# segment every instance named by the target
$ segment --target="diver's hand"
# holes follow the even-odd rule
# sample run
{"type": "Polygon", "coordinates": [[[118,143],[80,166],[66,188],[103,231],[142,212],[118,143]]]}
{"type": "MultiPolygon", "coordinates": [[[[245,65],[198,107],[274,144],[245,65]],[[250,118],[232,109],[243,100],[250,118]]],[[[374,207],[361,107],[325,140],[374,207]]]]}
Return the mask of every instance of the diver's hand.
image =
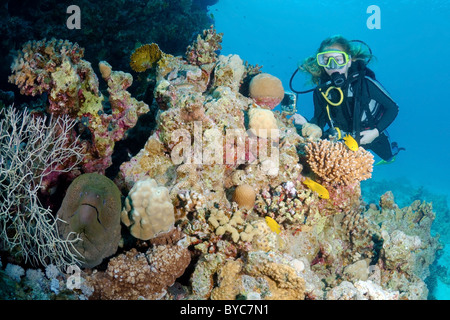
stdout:
{"type": "Polygon", "coordinates": [[[302,127],[302,136],[307,137],[313,139],[317,139],[321,137],[322,135],[322,131],[320,127],[314,124],[310,123],[305,123],[302,127]]]}
{"type": "Polygon", "coordinates": [[[360,133],[361,135],[360,143],[361,145],[366,144],[370,144],[375,139],[379,136],[379,132],[377,128],[363,131],[360,133]]]}
{"type": "Polygon", "coordinates": [[[290,118],[292,119],[294,124],[296,125],[300,125],[303,126],[306,122],[307,124],[307,120],[304,117],[299,114],[295,114],[290,118]]]}

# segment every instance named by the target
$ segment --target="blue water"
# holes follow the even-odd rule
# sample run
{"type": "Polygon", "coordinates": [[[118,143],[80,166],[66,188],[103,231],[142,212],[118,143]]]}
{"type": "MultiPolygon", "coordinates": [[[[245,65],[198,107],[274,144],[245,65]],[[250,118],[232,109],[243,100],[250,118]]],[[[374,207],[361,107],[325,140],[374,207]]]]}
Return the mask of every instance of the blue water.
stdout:
{"type": "MultiPolygon", "coordinates": [[[[424,195],[438,195],[447,197],[448,207],[450,190],[449,182],[450,144],[450,103],[449,99],[450,71],[448,61],[450,50],[450,0],[389,1],[385,0],[358,1],[346,0],[341,1],[273,0],[220,0],[208,9],[215,19],[215,30],[224,33],[221,54],[236,54],[253,65],[263,65],[263,70],[280,78],[283,83],[285,90],[289,90],[289,80],[299,61],[315,53],[322,40],[332,35],[340,34],[349,39],[359,39],[368,43],[377,59],[368,65],[375,71],[377,78],[388,91],[400,107],[399,115],[388,130],[392,140],[406,148],[406,152],[401,152],[392,165],[375,166],[371,183],[387,181],[386,190],[392,189],[401,190],[393,195],[399,200],[408,198],[408,191],[423,190],[424,195]],[[367,13],[367,9],[371,4],[380,7],[381,29],[369,29],[366,22],[373,12],[367,13]]],[[[312,94],[300,95],[298,112],[310,119],[313,113],[312,94]]],[[[435,294],[437,299],[450,299],[450,288],[439,281],[435,294]]],[[[450,260],[450,243],[437,263],[446,266],[450,260]]],[[[435,207],[437,217],[434,224],[450,224],[447,217],[435,207]]],[[[294,87],[298,90],[309,89],[304,84],[307,78],[295,77],[294,87]]],[[[442,235],[440,239],[449,239],[448,235],[442,235]]]]}

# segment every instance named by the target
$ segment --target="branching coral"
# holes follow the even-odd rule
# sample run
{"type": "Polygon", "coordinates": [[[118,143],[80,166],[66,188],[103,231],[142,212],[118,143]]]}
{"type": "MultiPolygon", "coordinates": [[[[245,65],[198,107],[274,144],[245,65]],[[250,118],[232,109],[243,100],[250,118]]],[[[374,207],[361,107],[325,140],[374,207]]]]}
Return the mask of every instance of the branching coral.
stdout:
{"type": "Polygon", "coordinates": [[[230,234],[233,242],[237,243],[240,239],[240,232],[244,231],[245,222],[244,217],[241,211],[237,210],[233,211],[226,211],[218,209],[213,208],[209,217],[208,222],[212,225],[215,230],[216,235],[221,236],[226,234],[230,234]]]}
{"type": "Polygon", "coordinates": [[[356,151],[349,150],[344,143],[338,142],[334,142],[327,140],[321,140],[318,142],[311,142],[305,147],[306,155],[306,160],[313,171],[320,179],[333,185],[350,185],[367,179],[371,177],[372,168],[374,160],[373,155],[361,147],[356,151]]]}
{"type": "Polygon", "coordinates": [[[80,150],[75,141],[70,142],[68,138],[75,122],[66,116],[54,119],[47,124],[47,118],[33,117],[25,110],[22,114],[12,107],[0,111],[3,118],[0,122],[0,236],[2,248],[25,258],[33,263],[40,263],[44,265],[51,263],[62,269],[69,265],[78,263],[80,257],[74,248],[74,243],[78,239],[68,239],[61,238],[56,227],[57,221],[52,214],[51,210],[43,207],[39,199],[39,193],[48,177],[73,170],[80,162],[82,156],[80,150]]]}

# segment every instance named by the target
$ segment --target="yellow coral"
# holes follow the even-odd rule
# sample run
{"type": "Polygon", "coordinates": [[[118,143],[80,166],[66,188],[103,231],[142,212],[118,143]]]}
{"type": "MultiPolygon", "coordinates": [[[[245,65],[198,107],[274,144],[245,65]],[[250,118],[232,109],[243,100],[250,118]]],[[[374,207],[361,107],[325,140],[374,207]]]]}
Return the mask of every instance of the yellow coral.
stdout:
{"type": "Polygon", "coordinates": [[[303,300],[305,297],[305,280],[301,277],[297,275],[295,269],[290,266],[273,262],[268,262],[253,269],[258,272],[254,275],[262,275],[268,281],[271,293],[271,295],[266,299],[281,300],[303,300]]]}
{"type": "Polygon", "coordinates": [[[152,68],[157,61],[161,58],[162,52],[159,47],[155,42],[150,44],[146,44],[136,49],[132,54],[130,60],[130,65],[133,70],[137,72],[143,72],[150,68],[152,68]]]}
{"type": "Polygon", "coordinates": [[[355,151],[351,151],[341,142],[334,142],[326,140],[321,140],[318,142],[311,142],[305,147],[306,155],[306,159],[313,172],[323,180],[329,183],[337,185],[351,185],[357,182],[371,178],[371,173],[373,169],[373,164],[374,160],[372,154],[361,147],[355,151]]]}
{"type": "Polygon", "coordinates": [[[218,275],[218,281],[221,285],[215,288],[214,288],[211,294],[211,300],[234,300],[238,295],[242,289],[240,272],[241,272],[244,263],[240,260],[235,261],[227,261],[223,267],[219,270],[218,275]]]}
{"type": "Polygon", "coordinates": [[[238,210],[234,211],[229,210],[225,211],[221,209],[212,208],[208,221],[215,230],[215,234],[219,236],[223,236],[227,233],[231,235],[231,238],[234,243],[237,243],[240,239],[240,229],[243,229],[245,222],[242,216],[242,212],[238,210]]]}
{"type": "Polygon", "coordinates": [[[302,277],[298,276],[294,268],[286,264],[269,261],[264,255],[263,258],[258,260],[248,259],[229,260],[222,266],[217,275],[217,280],[218,286],[213,289],[211,295],[211,300],[228,300],[235,299],[240,295],[246,296],[250,294],[256,295],[265,300],[303,300],[305,297],[305,281],[302,277]],[[264,263],[254,264],[258,262],[264,263]]]}
{"type": "Polygon", "coordinates": [[[270,110],[259,108],[253,108],[248,111],[249,119],[249,126],[252,133],[259,137],[266,138],[278,139],[279,135],[278,128],[276,120],[272,111],[270,110]]]}

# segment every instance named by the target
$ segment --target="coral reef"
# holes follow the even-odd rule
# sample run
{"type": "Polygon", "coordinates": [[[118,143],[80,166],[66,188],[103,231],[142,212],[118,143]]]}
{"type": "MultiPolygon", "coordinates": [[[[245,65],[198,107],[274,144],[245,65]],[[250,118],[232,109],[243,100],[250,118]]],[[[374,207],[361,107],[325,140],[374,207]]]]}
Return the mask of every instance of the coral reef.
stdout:
{"type": "Polygon", "coordinates": [[[123,138],[127,130],[134,127],[139,116],[149,111],[148,105],[133,98],[127,90],[131,85],[133,80],[131,74],[110,70],[111,66],[105,62],[100,63],[102,74],[108,86],[109,100],[112,112],[108,113],[104,110],[103,103],[104,97],[99,88],[99,81],[90,63],[82,59],[85,50],[77,45],[67,41],[53,39],[49,41],[44,40],[38,41],[28,41],[18,53],[11,67],[12,71],[9,81],[19,87],[22,94],[33,96],[37,94],[47,93],[49,98],[48,113],[56,115],[68,115],[81,124],[79,129],[88,138],[79,140],[84,149],[83,170],[87,172],[94,172],[103,173],[112,163],[111,156],[113,152],[115,143],[123,138]]]}
{"type": "MultiPolygon", "coordinates": [[[[76,3],[82,11],[82,29],[74,30],[67,28],[65,21],[68,3],[52,0],[18,2],[10,0],[5,0],[2,7],[2,18],[0,22],[0,30],[3,40],[0,46],[0,55],[9,60],[8,54],[11,49],[16,50],[23,43],[31,39],[49,39],[53,37],[60,39],[67,39],[89,49],[86,53],[86,60],[94,62],[107,60],[118,70],[131,72],[128,60],[124,59],[134,48],[147,43],[157,43],[164,51],[176,54],[183,54],[188,44],[192,41],[192,37],[211,25],[211,16],[207,14],[207,8],[204,0],[171,1],[151,0],[134,0],[131,4],[118,0],[114,0],[107,3],[93,3],[88,0],[81,0],[76,3]]],[[[6,61],[0,68],[1,74],[6,75],[11,61],[6,61]]],[[[1,81],[2,86],[7,80],[5,76],[1,81]]]]}
{"type": "Polygon", "coordinates": [[[95,173],[87,173],[79,176],[70,184],[57,215],[59,219],[57,225],[59,233],[65,238],[74,235],[78,235],[79,239],[74,244],[76,251],[74,254],[80,254],[82,262],[81,266],[91,268],[96,266],[101,263],[103,259],[114,254],[117,250],[121,235],[120,218],[120,213],[122,205],[120,192],[116,185],[109,179],[102,175],[95,173]]]}
{"type": "MultiPolygon", "coordinates": [[[[204,31],[188,48],[184,56],[174,56],[163,52],[148,73],[148,82],[153,84],[154,108],[158,109],[155,128],[149,134],[145,146],[121,164],[119,172],[114,181],[126,198],[122,209],[123,235],[119,251],[100,268],[83,270],[83,297],[91,299],[228,299],[427,299],[428,291],[425,281],[430,272],[429,268],[441,247],[438,236],[432,236],[430,231],[435,215],[430,204],[418,201],[400,210],[391,193],[383,194],[377,203],[363,203],[360,182],[371,177],[373,156],[362,148],[352,152],[344,143],[317,139],[312,141],[298,134],[295,127],[285,113],[273,111],[270,104],[260,105],[245,87],[261,70],[245,63],[236,55],[223,56],[218,52],[222,35],[211,28],[204,31]],[[311,180],[320,183],[328,192],[327,197],[321,197],[304,183],[311,180]],[[270,136],[261,129],[272,129],[270,136]]],[[[114,97],[114,92],[126,93],[129,77],[112,70],[105,61],[98,66],[114,97]]],[[[111,101],[112,110],[125,111],[120,102],[131,98],[119,95],[111,101]]],[[[146,56],[143,61],[131,59],[147,69],[150,57],[146,56]]],[[[110,122],[113,130],[119,130],[120,122],[110,122]]],[[[19,280],[23,277],[18,269],[19,280]]]]}

